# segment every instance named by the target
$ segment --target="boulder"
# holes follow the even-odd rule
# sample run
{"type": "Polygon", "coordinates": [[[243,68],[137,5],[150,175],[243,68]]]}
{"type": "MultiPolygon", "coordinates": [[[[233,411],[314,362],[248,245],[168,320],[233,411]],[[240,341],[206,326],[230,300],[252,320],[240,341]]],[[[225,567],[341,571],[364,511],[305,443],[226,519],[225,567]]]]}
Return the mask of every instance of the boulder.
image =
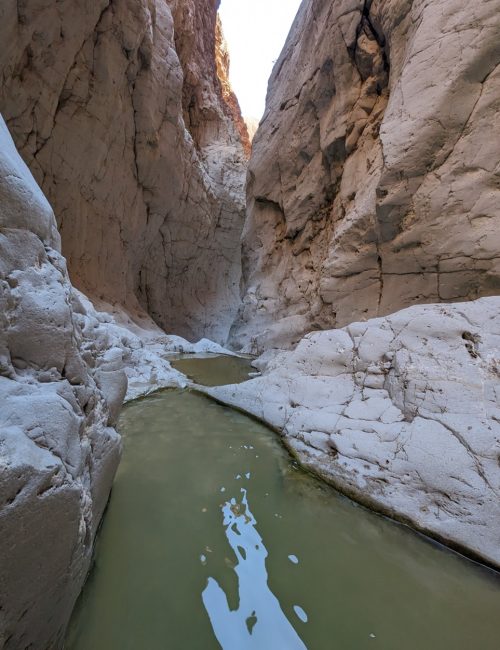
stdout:
{"type": "Polygon", "coordinates": [[[385,317],[350,324],[345,328],[307,334],[293,351],[268,352],[257,365],[263,372],[262,376],[236,386],[202,389],[218,400],[251,413],[280,432],[286,445],[305,467],[318,474],[344,494],[381,513],[397,519],[482,562],[500,569],[500,326],[500,297],[489,297],[466,303],[414,306],[385,317]]]}

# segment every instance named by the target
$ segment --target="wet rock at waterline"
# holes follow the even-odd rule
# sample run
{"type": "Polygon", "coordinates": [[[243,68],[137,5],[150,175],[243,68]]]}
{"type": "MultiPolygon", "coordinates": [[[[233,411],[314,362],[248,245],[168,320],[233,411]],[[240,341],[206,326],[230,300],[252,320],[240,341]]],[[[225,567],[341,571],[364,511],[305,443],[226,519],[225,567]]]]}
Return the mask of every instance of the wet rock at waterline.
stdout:
{"type": "Polygon", "coordinates": [[[253,353],[297,343],[307,331],[343,326],[354,321],[384,315],[413,304],[462,301],[500,293],[499,165],[500,117],[500,0],[470,2],[463,0],[304,0],[270,79],[266,110],[253,143],[247,186],[248,203],[243,245],[243,306],[232,331],[234,346],[253,353]]]}
{"type": "Polygon", "coordinates": [[[21,3],[3,2],[0,11],[0,41],[5,44],[0,53],[0,107],[19,150],[54,209],[62,237],[62,245],[73,283],[87,294],[136,312],[140,305],[160,327],[195,341],[205,336],[224,344],[240,300],[240,238],[244,217],[244,184],[247,158],[241,141],[246,132],[235,98],[227,84],[228,60],[220,30],[216,32],[217,1],[199,2],[192,0],[97,0],[93,2],[51,2],[32,0],[21,3]]]}
{"type": "Polygon", "coordinates": [[[493,297],[455,305],[415,306],[383,318],[353,324],[341,329],[308,334],[292,352],[276,352],[255,362],[264,375],[238,386],[202,389],[223,402],[249,412],[281,431],[285,442],[303,463],[352,498],[404,522],[499,569],[500,563],[500,298],[493,297]]]}
{"type": "Polygon", "coordinates": [[[0,117],[0,646],[6,650],[31,647],[43,650],[61,647],[66,625],[89,568],[93,540],[107,500],[120,454],[120,439],[113,426],[126,391],[126,378],[119,358],[110,363],[93,337],[93,330],[85,331],[80,325],[85,312],[69,281],[52,210],[17,152],[4,123],[0,117]]]}

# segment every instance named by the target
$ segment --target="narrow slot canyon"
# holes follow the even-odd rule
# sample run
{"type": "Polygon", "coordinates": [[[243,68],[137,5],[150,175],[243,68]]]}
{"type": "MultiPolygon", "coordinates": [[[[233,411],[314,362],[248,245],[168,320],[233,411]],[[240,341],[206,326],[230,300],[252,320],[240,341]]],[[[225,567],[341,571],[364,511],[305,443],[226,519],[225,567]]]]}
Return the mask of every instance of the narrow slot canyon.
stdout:
{"type": "Polygon", "coordinates": [[[268,650],[347,648],[497,650],[500,585],[500,0],[240,0],[6,0],[0,8],[0,335],[0,650],[247,649],[268,650]]]}

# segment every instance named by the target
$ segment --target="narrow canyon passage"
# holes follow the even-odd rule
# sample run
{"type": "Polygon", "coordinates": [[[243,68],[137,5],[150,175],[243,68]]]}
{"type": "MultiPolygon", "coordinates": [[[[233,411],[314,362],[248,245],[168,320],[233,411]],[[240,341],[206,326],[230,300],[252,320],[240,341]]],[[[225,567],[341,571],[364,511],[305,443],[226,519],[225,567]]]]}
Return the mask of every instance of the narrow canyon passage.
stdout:
{"type": "MultiPolygon", "coordinates": [[[[495,650],[498,646],[498,612],[500,608],[500,584],[498,576],[339,496],[335,491],[301,470],[270,430],[246,416],[190,391],[169,390],[129,404],[121,415],[120,430],[124,438],[124,453],[97,545],[95,565],[75,611],[67,639],[66,650],[125,650],[138,648],[184,650],[236,649],[281,650],[307,647],[312,650],[383,648],[387,650],[471,650],[495,650]]],[[[222,358],[182,360],[183,371],[206,383],[241,380],[246,369],[233,359],[222,358]]]]}
{"type": "Polygon", "coordinates": [[[0,247],[0,650],[247,650],[425,650],[492,650],[500,647],[500,143],[500,0],[14,0],[0,3],[0,247]]]}

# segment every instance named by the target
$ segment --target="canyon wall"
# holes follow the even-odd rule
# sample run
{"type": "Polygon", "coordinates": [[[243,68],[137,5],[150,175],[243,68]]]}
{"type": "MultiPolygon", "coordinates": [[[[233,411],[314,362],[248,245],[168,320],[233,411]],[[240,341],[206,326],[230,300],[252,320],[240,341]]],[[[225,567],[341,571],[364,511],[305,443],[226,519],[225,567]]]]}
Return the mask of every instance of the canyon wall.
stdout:
{"type": "Polygon", "coordinates": [[[0,107],[22,156],[54,208],[72,281],[88,295],[125,306],[131,313],[142,308],[164,329],[193,339],[205,336],[224,342],[239,303],[240,265],[239,241],[244,218],[245,128],[235,99],[227,85],[228,61],[217,20],[218,0],[199,3],[192,0],[64,0],[60,2],[7,0],[0,6],[0,107]]]}
{"type": "Polygon", "coordinates": [[[63,646],[66,625],[89,570],[95,536],[106,505],[120,454],[120,439],[114,428],[123,400],[132,399],[162,387],[186,387],[186,377],[169,366],[168,355],[174,352],[226,352],[218,345],[205,339],[193,345],[178,336],[166,335],[144,314],[135,314],[133,319],[122,307],[103,303],[93,304],[70,284],[53,211],[17,151],[4,122],[0,116],[0,649],[9,650],[24,648],[56,649],[63,646]]]}
{"type": "Polygon", "coordinates": [[[454,0],[304,0],[270,80],[265,114],[253,143],[247,187],[248,215],[244,231],[243,266],[244,303],[231,334],[233,345],[257,353],[270,346],[288,346],[297,342],[306,331],[344,326],[350,322],[386,314],[416,303],[466,301],[500,292],[499,235],[500,165],[498,150],[500,131],[500,0],[476,3],[454,0]]]}
{"type": "Polygon", "coordinates": [[[135,397],[156,387],[185,385],[185,378],[171,369],[165,354],[177,350],[221,350],[206,339],[194,346],[176,336],[167,336],[150,321],[146,311],[159,325],[192,338],[206,336],[225,341],[239,301],[240,262],[239,243],[244,213],[243,189],[248,141],[236,100],[227,83],[229,61],[216,15],[218,2],[146,0],[49,1],[7,2],[0,5],[0,105],[16,143],[0,119],[0,648],[62,648],[66,625],[90,566],[94,538],[108,498],[120,454],[120,439],[114,427],[129,382],[128,397],[135,397]],[[71,277],[105,311],[99,311],[70,284],[61,238],[71,277]]]}
{"type": "Polygon", "coordinates": [[[48,649],[62,647],[66,625],[89,568],[95,534],[106,504],[120,454],[120,438],[113,427],[126,390],[126,378],[121,367],[121,355],[110,355],[108,340],[87,315],[84,307],[69,282],[53,212],[15,148],[4,122],[0,117],[0,568],[0,647],[5,649],[32,648],[48,649]]]}

